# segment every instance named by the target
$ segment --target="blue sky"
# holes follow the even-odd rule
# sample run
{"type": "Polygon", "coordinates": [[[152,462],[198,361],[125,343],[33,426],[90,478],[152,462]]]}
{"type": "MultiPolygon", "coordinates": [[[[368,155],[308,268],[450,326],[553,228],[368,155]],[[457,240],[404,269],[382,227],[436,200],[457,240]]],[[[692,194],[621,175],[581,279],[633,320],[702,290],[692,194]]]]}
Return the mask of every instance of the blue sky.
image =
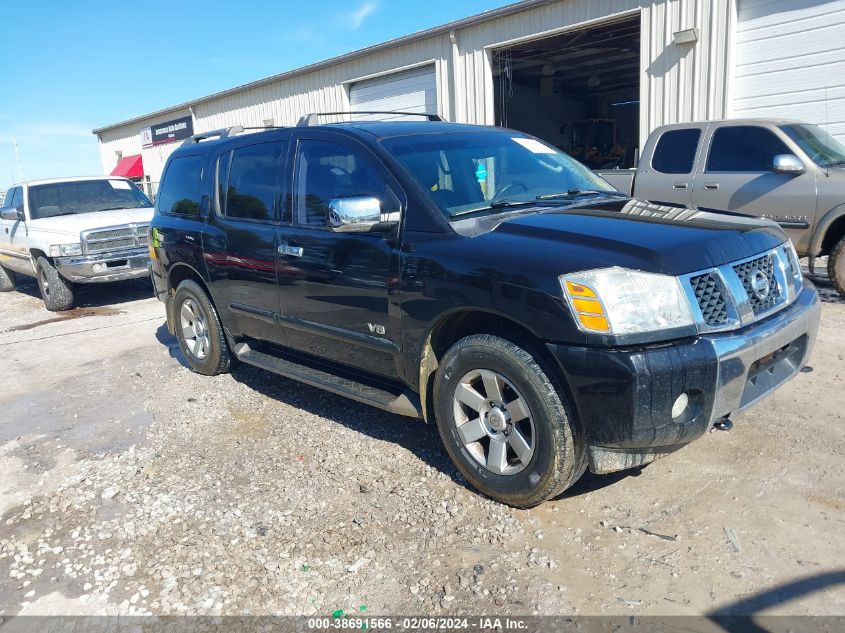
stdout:
{"type": "Polygon", "coordinates": [[[0,41],[0,191],[20,178],[12,138],[17,139],[24,179],[101,173],[101,165],[92,129],[383,41],[510,3],[506,0],[323,0],[307,2],[260,0],[235,3],[213,0],[198,2],[155,0],[124,2],[48,0],[25,2],[4,3],[4,34],[0,41]]]}

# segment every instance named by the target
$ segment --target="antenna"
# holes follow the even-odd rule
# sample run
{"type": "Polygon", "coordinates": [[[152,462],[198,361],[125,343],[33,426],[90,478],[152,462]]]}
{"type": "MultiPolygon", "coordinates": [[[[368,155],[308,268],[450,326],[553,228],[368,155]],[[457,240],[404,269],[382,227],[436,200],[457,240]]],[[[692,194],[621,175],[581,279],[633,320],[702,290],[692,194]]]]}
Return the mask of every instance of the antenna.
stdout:
{"type": "Polygon", "coordinates": [[[15,137],[13,135],[12,140],[15,152],[16,160],[18,169],[19,181],[23,182],[24,178],[22,166],[18,145],[15,137]]]}

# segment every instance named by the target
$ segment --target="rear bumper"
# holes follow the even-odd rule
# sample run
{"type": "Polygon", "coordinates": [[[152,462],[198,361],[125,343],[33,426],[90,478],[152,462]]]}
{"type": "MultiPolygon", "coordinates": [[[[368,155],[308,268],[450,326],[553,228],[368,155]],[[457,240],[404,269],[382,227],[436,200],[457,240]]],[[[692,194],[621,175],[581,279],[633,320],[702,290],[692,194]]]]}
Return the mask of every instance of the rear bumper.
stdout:
{"type": "Polygon", "coordinates": [[[55,258],[54,262],[57,270],[64,278],[76,283],[86,283],[109,282],[145,277],[148,273],[149,253],[146,248],[135,249],[102,253],[94,255],[63,257],[55,258]]]}
{"type": "Polygon", "coordinates": [[[680,448],[706,433],[716,421],[742,411],[769,394],[795,375],[807,361],[812,351],[819,325],[820,305],[817,292],[810,282],[805,281],[803,290],[793,304],[772,316],[741,330],[703,336],[662,345],[621,349],[580,348],[551,344],[547,346],[557,360],[571,390],[587,439],[591,471],[600,473],[616,471],[646,463],[680,448]],[[683,412],[673,419],[672,408],[680,394],[686,394],[689,403],[683,412]]]}

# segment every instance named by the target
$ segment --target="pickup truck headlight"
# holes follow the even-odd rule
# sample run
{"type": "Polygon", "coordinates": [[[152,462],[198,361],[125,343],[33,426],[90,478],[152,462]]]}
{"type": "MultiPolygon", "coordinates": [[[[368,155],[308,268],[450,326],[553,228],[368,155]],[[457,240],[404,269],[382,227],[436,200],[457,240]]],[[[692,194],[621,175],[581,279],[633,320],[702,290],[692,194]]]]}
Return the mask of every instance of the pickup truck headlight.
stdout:
{"type": "Polygon", "coordinates": [[[678,279],[673,276],[640,272],[621,268],[609,268],[564,275],[560,277],[562,287],[579,327],[587,332],[616,335],[640,334],[693,326],[694,320],[691,308],[678,279]]]}
{"type": "Polygon", "coordinates": [[[80,243],[74,243],[72,244],[63,244],[50,246],[49,253],[51,257],[82,255],[82,247],[80,243]]]}

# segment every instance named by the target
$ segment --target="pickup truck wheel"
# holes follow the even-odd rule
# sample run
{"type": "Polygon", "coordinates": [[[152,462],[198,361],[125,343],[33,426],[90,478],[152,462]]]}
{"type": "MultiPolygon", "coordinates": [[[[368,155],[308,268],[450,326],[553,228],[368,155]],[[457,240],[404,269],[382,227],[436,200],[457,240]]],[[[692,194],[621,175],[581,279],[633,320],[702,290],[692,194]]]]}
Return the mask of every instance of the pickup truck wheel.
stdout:
{"type": "Polygon", "coordinates": [[[16,286],[16,276],[14,272],[0,266],[0,292],[9,292],[14,290],[16,286]]]}
{"type": "Polygon", "coordinates": [[[63,278],[47,258],[40,256],[36,262],[36,273],[39,290],[47,311],[63,311],[71,309],[74,304],[74,293],[72,284],[63,278]]]}
{"type": "Polygon", "coordinates": [[[513,506],[524,508],[531,507],[559,494],[574,483],[586,470],[586,452],[564,396],[533,356],[513,342],[492,335],[473,335],[460,340],[445,354],[436,376],[434,388],[434,401],[439,432],[449,456],[471,484],[486,495],[513,506]]]}
{"type": "Polygon", "coordinates": [[[176,317],[176,335],[181,350],[186,359],[191,370],[204,375],[215,375],[229,371],[231,365],[230,352],[220,320],[214,307],[202,287],[192,280],[185,280],[179,284],[174,297],[174,313],[176,317]]]}
{"type": "Polygon", "coordinates": [[[843,236],[830,252],[828,259],[828,275],[833,285],[840,295],[845,296],[845,236],[843,236]]]}

